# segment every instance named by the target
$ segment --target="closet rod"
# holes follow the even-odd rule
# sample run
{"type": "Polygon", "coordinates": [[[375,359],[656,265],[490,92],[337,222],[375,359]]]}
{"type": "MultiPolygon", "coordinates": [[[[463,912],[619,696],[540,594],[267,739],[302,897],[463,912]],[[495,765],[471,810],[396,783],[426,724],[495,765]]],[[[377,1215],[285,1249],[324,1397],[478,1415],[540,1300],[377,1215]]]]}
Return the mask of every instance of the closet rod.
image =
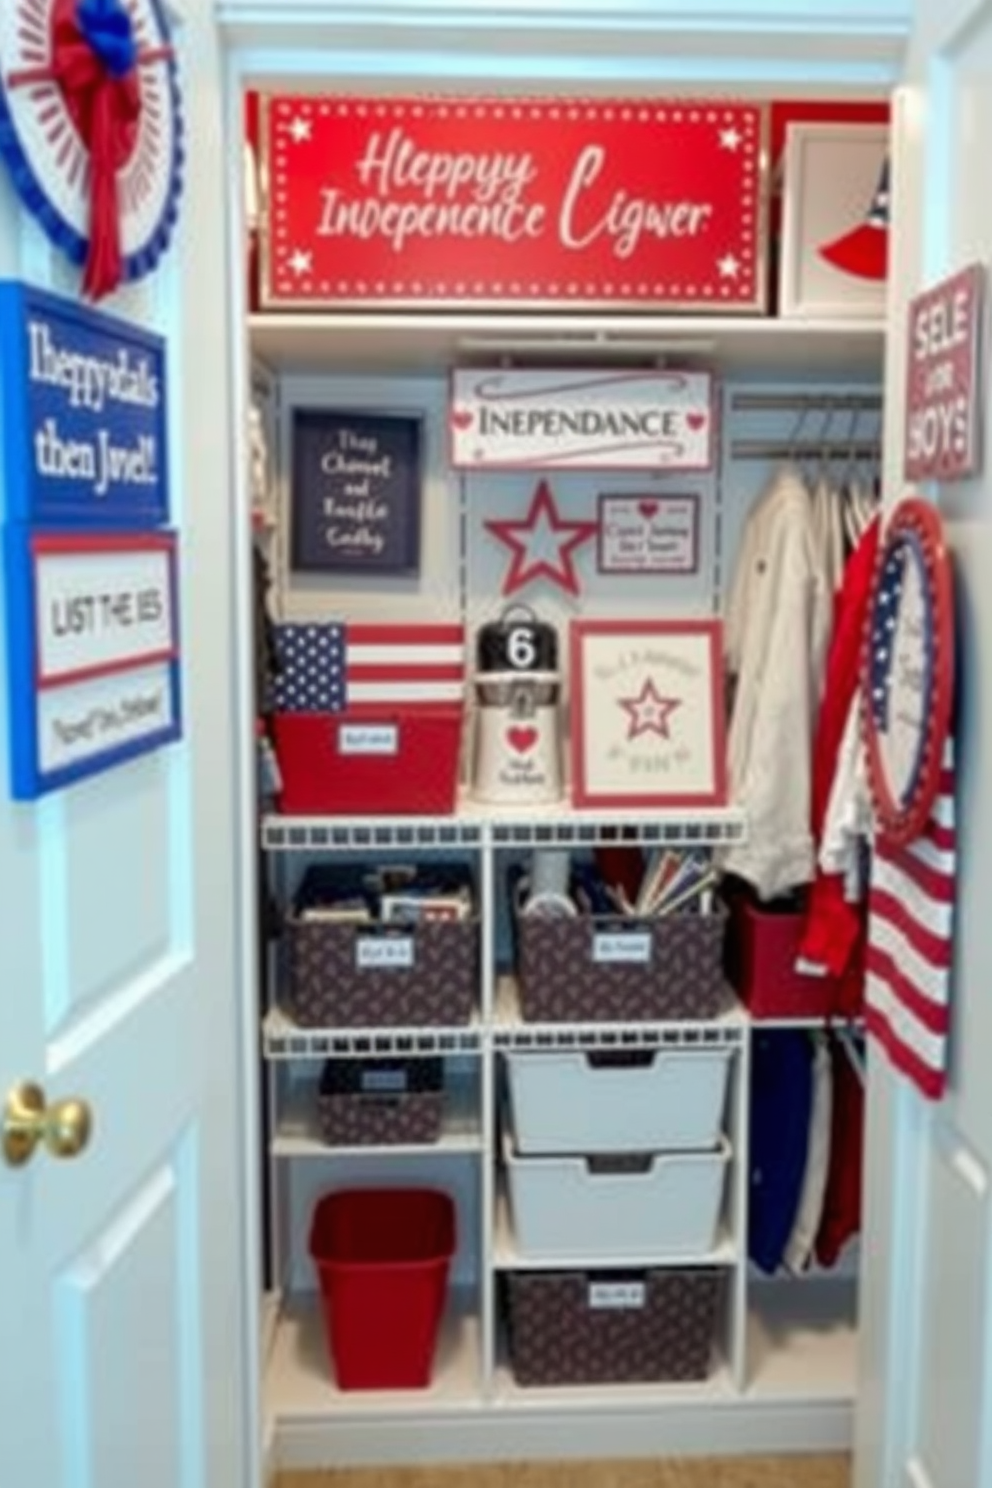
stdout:
{"type": "Polygon", "coordinates": [[[732,459],[797,461],[821,459],[833,461],[851,460],[856,461],[878,460],[882,448],[878,442],[860,442],[853,445],[849,442],[837,441],[820,442],[816,441],[786,442],[771,442],[756,440],[740,440],[732,442],[731,455],[732,459]]]}
{"type": "Polygon", "coordinates": [[[732,407],[734,411],[759,411],[882,412],[882,398],[880,394],[837,394],[823,393],[795,394],[735,393],[732,397],[732,407]]]}

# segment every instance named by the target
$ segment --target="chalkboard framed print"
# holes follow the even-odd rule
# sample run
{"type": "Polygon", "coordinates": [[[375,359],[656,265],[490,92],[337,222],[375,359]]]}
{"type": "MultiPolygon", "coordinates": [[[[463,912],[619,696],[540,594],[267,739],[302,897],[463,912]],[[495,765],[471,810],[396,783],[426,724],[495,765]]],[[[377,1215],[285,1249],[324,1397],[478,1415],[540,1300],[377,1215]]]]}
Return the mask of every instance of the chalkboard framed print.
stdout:
{"type": "Polygon", "coordinates": [[[935,507],[915,497],[906,497],[894,511],[887,524],[873,582],[862,667],[863,714],[870,785],[878,837],[888,845],[903,846],[918,838],[925,826],[939,788],[944,750],[951,720],[955,663],[952,572],[941,520],[935,507]]]}
{"type": "Polygon", "coordinates": [[[296,570],[342,574],[414,575],[419,571],[423,429],[421,417],[335,409],[296,409],[292,421],[291,554],[296,570]]]}

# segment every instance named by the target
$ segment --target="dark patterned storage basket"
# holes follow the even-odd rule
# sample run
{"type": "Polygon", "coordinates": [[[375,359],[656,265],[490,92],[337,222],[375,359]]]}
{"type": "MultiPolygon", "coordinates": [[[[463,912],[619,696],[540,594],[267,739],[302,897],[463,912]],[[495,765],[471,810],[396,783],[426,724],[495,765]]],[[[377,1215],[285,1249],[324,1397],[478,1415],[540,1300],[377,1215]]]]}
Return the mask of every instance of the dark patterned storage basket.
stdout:
{"type": "Polygon", "coordinates": [[[330,1146],[432,1145],[440,1140],[444,1108],[444,1061],[437,1058],[412,1058],[408,1059],[330,1060],[325,1064],[318,1097],[317,1114],[322,1137],[330,1146]]]}
{"type": "Polygon", "coordinates": [[[699,1381],[709,1376],[723,1279],[721,1271],[697,1269],[615,1273],[512,1273],[507,1277],[508,1321],[511,1364],[516,1382],[523,1386],[699,1381]]]}
{"type": "Polygon", "coordinates": [[[282,1000],[285,1011],[302,1027],[340,1027],[462,1025],[470,1022],[479,986],[479,930],[478,921],[427,921],[411,926],[368,927],[360,924],[309,920],[290,913],[285,926],[286,983],[282,1000]]]}
{"type": "Polygon", "coordinates": [[[724,974],[725,911],[721,907],[709,914],[685,913],[641,920],[602,919],[586,916],[564,919],[519,916],[517,923],[520,998],[523,1017],[531,1022],[696,1020],[717,1016],[732,998],[724,974]]]}

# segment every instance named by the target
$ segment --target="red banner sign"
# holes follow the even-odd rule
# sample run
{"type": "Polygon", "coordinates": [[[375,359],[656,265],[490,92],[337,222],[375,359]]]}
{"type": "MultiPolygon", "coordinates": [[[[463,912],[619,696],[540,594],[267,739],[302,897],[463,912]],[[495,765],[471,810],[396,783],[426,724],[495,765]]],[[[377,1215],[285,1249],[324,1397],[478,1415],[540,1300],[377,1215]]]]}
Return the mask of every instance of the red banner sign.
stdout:
{"type": "Polygon", "coordinates": [[[985,276],[983,266],[976,263],[912,300],[909,311],[909,331],[904,475],[909,481],[963,479],[977,473],[979,466],[979,420],[981,404],[980,337],[985,276]]]}
{"type": "Polygon", "coordinates": [[[277,96],[266,99],[263,138],[268,223],[263,246],[262,300],[267,307],[466,307],[673,308],[711,313],[764,308],[764,109],[720,101],[334,98],[277,96]]]}

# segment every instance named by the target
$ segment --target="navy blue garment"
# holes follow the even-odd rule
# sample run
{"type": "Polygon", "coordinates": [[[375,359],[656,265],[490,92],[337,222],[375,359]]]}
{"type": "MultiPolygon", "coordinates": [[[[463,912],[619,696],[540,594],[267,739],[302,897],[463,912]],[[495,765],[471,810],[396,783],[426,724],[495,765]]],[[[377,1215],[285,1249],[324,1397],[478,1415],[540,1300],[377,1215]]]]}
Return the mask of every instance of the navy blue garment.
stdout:
{"type": "Polygon", "coordinates": [[[813,1093],[813,1043],[805,1032],[790,1029],[759,1033],[752,1039],[748,1253],[752,1261],[766,1273],[773,1274],[781,1265],[798,1210],[807,1162],[813,1093]]]}

